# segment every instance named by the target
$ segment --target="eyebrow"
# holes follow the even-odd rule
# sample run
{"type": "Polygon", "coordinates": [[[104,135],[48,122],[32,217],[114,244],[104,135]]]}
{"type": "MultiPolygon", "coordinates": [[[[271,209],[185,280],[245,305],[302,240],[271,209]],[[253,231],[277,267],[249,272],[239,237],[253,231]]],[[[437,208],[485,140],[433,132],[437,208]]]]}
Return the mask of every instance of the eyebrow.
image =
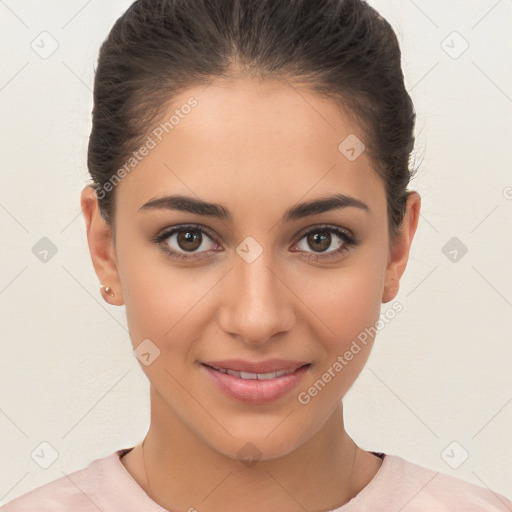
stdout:
{"type": "MultiPolygon", "coordinates": [[[[230,221],[234,220],[231,212],[221,204],[208,202],[188,196],[178,195],[172,195],[163,197],[151,199],[138,209],[139,211],[161,209],[183,211],[199,215],[213,217],[230,221]]],[[[333,210],[351,207],[370,212],[369,206],[360,200],[351,196],[340,194],[334,194],[325,197],[306,202],[300,203],[288,209],[283,215],[282,220],[288,222],[301,219],[310,216],[333,210]]]]}

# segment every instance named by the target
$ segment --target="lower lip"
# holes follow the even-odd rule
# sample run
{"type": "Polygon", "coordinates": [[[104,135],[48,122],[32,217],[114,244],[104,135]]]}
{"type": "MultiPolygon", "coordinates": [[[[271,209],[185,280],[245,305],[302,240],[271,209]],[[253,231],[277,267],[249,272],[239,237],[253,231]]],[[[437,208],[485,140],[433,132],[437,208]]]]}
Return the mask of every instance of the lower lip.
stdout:
{"type": "Polygon", "coordinates": [[[221,391],[230,397],[249,404],[264,404],[275,400],[287,394],[299,384],[305,374],[311,365],[302,366],[293,373],[267,380],[247,379],[239,378],[216,370],[206,365],[202,364],[203,367],[213,379],[216,384],[221,391]]]}

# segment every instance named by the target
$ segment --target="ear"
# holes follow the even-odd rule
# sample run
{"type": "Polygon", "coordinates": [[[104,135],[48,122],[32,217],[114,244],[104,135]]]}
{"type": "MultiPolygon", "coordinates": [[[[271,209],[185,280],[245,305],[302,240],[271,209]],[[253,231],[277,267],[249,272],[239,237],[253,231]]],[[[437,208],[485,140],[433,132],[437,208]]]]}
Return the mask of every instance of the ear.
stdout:
{"type": "Polygon", "coordinates": [[[417,228],[419,218],[421,203],[421,197],[417,192],[411,191],[408,196],[405,213],[400,231],[397,235],[390,248],[389,262],[386,268],[385,279],[385,284],[382,297],[382,302],[386,303],[395,298],[398,292],[400,279],[405,270],[408,261],[409,253],[413,238],[417,228]]]}
{"type": "Polygon", "coordinates": [[[94,189],[90,184],[82,190],[81,197],[81,208],[85,220],[88,243],[93,266],[102,286],[101,288],[103,297],[107,302],[113,305],[121,305],[124,303],[122,293],[121,285],[118,272],[115,250],[114,236],[110,227],[99,213],[98,200],[94,189]],[[105,287],[110,287],[111,293],[107,293],[105,287]]]}

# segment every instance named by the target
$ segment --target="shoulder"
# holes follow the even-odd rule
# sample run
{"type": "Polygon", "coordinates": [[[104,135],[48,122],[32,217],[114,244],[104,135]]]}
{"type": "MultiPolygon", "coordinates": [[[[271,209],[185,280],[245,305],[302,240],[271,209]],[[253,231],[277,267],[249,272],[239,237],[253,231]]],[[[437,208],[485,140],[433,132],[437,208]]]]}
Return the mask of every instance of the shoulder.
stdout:
{"type": "Polygon", "coordinates": [[[85,512],[102,510],[101,495],[99,483],[113,461],[115,457],[119,457],[119,451],[102,458],[94,460],[87,466],[36,488],[20,496],[0,507],[0,512],[62,512],[72,510],[76,512],[85,512]]]}
{"type": "Polygon", "coordinates": [[[372,491],[382,494],[388,495],[384,503],[389,503],[394,507],[398,506],[402,512],[422,512],[426,510],[435,510],[439,512],[512,512],[512,501],[488,488],[479,486],[456,477],[418,465],[395,455],[387,454],[380,469],[376,476],[374,489],[370,489],[369,498],[377,497],[372,491]]]}

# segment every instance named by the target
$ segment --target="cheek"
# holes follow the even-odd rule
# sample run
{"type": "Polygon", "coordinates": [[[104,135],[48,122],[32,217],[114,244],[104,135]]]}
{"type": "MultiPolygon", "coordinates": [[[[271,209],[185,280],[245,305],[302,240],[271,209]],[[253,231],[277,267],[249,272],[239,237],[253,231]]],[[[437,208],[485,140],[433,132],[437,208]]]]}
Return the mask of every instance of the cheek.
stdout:
{"type": "MultiPolygon", "coordinates": [[[[207,317],[205,310],[208,303],[208,291],[214,287],[219,277],[210,273],[202,273],[197,269],[176,269],[161,262],[150,265],[141,265],[136,262],[142,259],[133,258],[124,260],[123,273],[123,291],[128,325],[134,348],[144,339],[151,339],[158,347],[163,355],[170,352],[175,354],[189,350],[194,346],[191,340],[198,339],[199,334],[204,327],[203,323],[207,317]]],[[[176,358],[165,359],[169,362],[176,361],[176,358]]]]}
{"type": "Polygon", "coordinates": [[[375,324],[379,317],[381,302],[381,292],[380,287],[381,277],[379,265],[370,265],[361,263],[352,266],[330,271],[323,280],[316,277],[313,281],[302,278],[300,296],[307,298],[304,302],[316,315],[323,330],[327,335],[322,336],[325,348],[329,351],[343,351],[345,346],[350,346],[351,341],[367,328],[375,324]]]}
{"type": "Polygon", "coordinates": [[[325,420],[350,388],[359,375],[368,359],[373,343],[375,332],[372,328],[378,320],[380,311],[380,296],[377,276],[366,267],[364,271],[357,272],[353,269],[344,273],[339,271],[338,278],[329,279],[310,296],[312,308],[321,320],[319,329],[314,335],[322,347],[322,354],[315,372],[301,388],[297,397],[299,408],[307,415],[310,411],[309,407],[313,407],[318,421],[325,420]]]}

